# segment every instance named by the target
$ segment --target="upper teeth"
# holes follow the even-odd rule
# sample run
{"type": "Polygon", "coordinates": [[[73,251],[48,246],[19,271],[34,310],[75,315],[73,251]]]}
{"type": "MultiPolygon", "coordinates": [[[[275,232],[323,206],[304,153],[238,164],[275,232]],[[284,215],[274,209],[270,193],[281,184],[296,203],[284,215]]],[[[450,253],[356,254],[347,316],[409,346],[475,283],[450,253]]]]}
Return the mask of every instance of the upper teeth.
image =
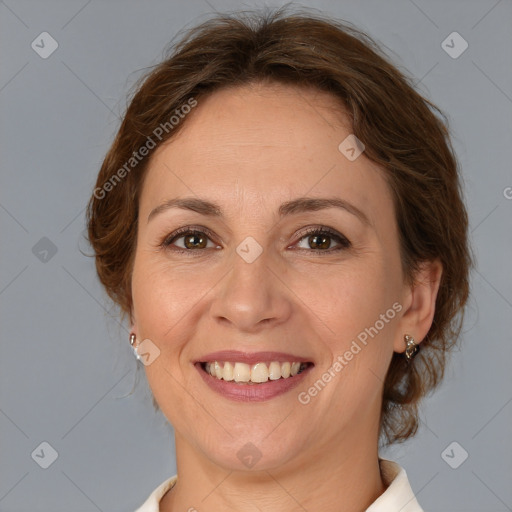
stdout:
{"type": "MultiPolygon", "coordinates": [[[[206,372],[215,377],[226,381],[262,383],[271,380],[276,380],[280,378],[287,378],[291,376],[295,376],[301,368],[301,362],[284,362],[282,363],[275,361],[269,363],[261,362],[251,365],[245,363],[237,362],[233,363],[229,362],[221,362],[215,361],[206,363],[205,368],[206,372]]],[[[303,364],[304,369],[307,364],[303,364]]]]}

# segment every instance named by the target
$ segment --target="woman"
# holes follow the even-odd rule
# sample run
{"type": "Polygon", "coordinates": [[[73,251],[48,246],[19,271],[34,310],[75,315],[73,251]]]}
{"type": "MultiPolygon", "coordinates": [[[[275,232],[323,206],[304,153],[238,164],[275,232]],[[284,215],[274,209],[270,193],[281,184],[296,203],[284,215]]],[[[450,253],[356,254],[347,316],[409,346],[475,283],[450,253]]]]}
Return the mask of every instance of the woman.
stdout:
{"type": "Polygon", "coordinates": [[[467,237],[467,221],[456,161],[445,124],[434,114],[438,108],[413,90],[412,82],[389,63],[371,38],[347,24],[299,13],[288,15],[281,9],[271,14],[215,18],[188,32],[171,56],[145,77],[131,101],[116,138],[103,163],[88,210],[88,230],[101,283],[131,322],[130,342],[144,365],[155,403],[174,427],[178,474],[160,484],[137,512],[253,510],[268,511],[421,511],[402,466],[379,457],[379,445],[403,441],[414,435],[418,426],[417,408],[423,396],[441,382],[446,353],[457,341],[468,296],[468,276],[471,260],[467,237]]]}

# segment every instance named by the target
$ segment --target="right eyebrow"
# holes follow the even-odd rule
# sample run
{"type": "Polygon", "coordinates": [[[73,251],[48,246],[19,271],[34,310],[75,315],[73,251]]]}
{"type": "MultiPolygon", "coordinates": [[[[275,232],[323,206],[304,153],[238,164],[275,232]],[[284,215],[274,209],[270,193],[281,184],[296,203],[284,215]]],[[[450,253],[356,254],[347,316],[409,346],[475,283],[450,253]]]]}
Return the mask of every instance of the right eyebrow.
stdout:
{"type": "Polygon", "coordinates": [[[149,214],[147,222],[148,222],[157,215],[172,208],[176,208],[188,210],[196,212],[200,214],[208,216],[223,217],[222,211],[218,205],[212,202],[191,197],[185,198],[174,198],[166,201],[155,208],[149,214]]]}

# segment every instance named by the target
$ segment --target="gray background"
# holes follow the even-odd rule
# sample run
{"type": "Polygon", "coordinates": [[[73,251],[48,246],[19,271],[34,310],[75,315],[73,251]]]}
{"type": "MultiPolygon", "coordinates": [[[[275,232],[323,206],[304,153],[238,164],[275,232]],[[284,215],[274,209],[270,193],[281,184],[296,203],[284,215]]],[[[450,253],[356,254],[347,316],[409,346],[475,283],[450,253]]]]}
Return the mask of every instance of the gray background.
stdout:
{"type": "MultiPolygon", "coordinates": [[[[127,92],[146,67],[158,63],[165,47],[181,28],[204,21],[212,12],[260,6],[261,2],[238,3],[219,0],[159,1],[8,1],[0,2],[0,117],[1,175],[0,199],[1,251],[0,292],[1,322],[0,397],[0,510],[41,512],[134,511],[157,485],[176,472],[172,431],[162,414],[153,414],[150,391],[128,345],[128,327],[120,324],[96,277],[92,259],[81,254],[90,250],[84,239],[84,209],[102,161],[117,128],[127,92]],[[43,60],[30,46],[42,31],[48,31],[60,46],[51,56],[43,60]],[[59,454],[52,466],[43,470],[36,455],[45,441],[59,454]]],[[[508,0],[454,1],[399,0],[395,1],[306,1],[302,4],[353,22],[386,46],[395,64],[408,70],[417,80],[417,88],[449,115],[455,148],[462,166],[477,268],[472,275],[472,297],[467,311],[461,351],[454,354],[442,387],[421,406],[422,428],[413,440],[380,454],[402,463],[425,511],[512,511],[512,356],[511,330],[512,304],[511,250],[512,174],[512,2],[508,0]],[[455,60],[446,53],[440,43],[455,30],[470,44],[467,50],[455,60]],[[470,455],[456,470],[449,466],[441,454],[455,440],[452,460],[461,459],[464,449],[470,455]]],[[[47,458],[52,451],[43,445],[47,458]]]]}

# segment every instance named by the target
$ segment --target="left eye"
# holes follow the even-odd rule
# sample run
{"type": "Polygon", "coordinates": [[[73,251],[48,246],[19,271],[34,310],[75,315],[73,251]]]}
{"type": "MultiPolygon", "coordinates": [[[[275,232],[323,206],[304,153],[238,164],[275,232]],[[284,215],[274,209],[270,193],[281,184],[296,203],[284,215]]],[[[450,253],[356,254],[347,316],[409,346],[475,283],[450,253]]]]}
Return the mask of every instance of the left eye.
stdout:
{"type": "Polygon", "coordinates": [[[337,233],[326,230],[314,229],[303,235],[300,240],[304,240],[309,247],[301,247],[301,249],[320,249],[322,250],[317,252],[329,252],[344,249],[350,247],[350,242],[343,236],[337,233]],[[339,243],[338,247],[331,248],[331,240],[335,239],[339,243]]]}

